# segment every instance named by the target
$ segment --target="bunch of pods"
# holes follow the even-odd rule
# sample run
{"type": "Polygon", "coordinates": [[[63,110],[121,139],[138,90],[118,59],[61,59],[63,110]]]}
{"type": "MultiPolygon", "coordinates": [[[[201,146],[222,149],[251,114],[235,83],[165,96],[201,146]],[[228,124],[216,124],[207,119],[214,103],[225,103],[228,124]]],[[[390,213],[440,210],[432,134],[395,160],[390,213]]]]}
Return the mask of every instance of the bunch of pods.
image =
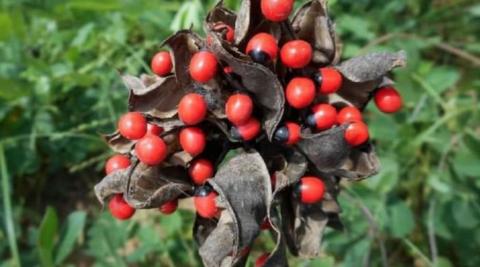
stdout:
{"type": "Polygon", "coordinates": [[[294,255],[308,258],[318,256],[325,227],[342,228],[339,214],[341,209],[337,201],[341,180],[358,181],[378,173],[379,165],[362,112],[372,98],[379,111],[392,114],[402,108],[402,98],[387,75],[393,68],[405,65],[405,54],[384,52],[367,54],[341,62],[341,44],[328,14],[325,0],[313,0],[303,5],[293,14],[294,0],[244,0],[237,14],[226,8],[221,1],[209,12],[204,22],[205,38],[189,30],[179,31],[167,39],[151,60],[151,70],[154,75],[122,76],[129,91],[128,112],[119,118],[117,131],[103,137],[116,154],[107,161],[105,169],[107,175],[95,188],[96,194],[102,204],[107,201],[111,214],[120,220],[131,219],[137,209],[157,209],[167,215],[176,211],[179,200],[189,200],[197,215],[194,225],[194,237],[198,244],[199,252],[205,266],[244,266],[254,242],[262,230],[270,231],[276,245],[272,251],[265,252],[255,261],[257,266],[287,266],[286,249],[294,255]]]}

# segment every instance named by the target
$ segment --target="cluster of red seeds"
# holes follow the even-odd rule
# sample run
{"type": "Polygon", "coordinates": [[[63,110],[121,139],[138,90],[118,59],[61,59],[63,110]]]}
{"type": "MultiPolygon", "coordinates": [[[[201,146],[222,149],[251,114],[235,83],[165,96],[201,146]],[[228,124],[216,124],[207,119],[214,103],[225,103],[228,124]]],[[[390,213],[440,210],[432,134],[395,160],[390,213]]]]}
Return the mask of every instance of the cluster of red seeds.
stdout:
{"type": "MultiPolygon", "coordinates": [[[[348,106],[338,109],[327,103],[317,103],[311,106],[319,95],[328,95],[337,92],[342,84],[342,75],[334,68],[325,67],[318,70],[314,75],[293,77],[285,87],[285,97],[290,108],[297,110],[305,110],[309,113],[302,124],[288,119],[275,131],[274,140],[284,145],[294,145],[301,140],[301,129],[309,127],[315,132],[325,131],[337,125],[348,124],[344,136],[345,140],[352,146],[363,145],[369,138],[368,128],[362,117],[360,110],[353,106],[348,106]]],[[[198,93],[189,93],[184,96],[178,104],[178,117],[185,125],[179,133],[178,139],[183,150],[195,158],[189,165],[188,173],[192,181],[197,187],[194,198],[194,203],[198,214],[205,218],[215,218],[219,213],[215,200],[217,193],[211,188],[203,185],[207,179],[213,177],[215,171],[213,163],[207,159],[198,157],[206,147],[206,135],[198,125],[206,119],[208,106],[204,96],[198,93]]],[[[294,40],[287,42],[279,49],[275,37],[267,33],[258,33],[249,40],[245,52],[255,62],[267,65],[279,59],[284,66],[292,70],[300,70],[309,64],[312,59],[312,46],[303,40],[294,40]]],[[[160,136],[163,129],[153,124],[149,124],[145,116],[138,112],[130,112],[123,115],[118,122],[118,130],[123,137],[137,141],[134,149],[136,157],[143,163],[149,165],[158,165],[167,157],[168,151],[167,145],[160,136]]],[[[258,137],[262,129],[260,121],[254,116],[255,110],[254,100],[246,91],[239,91],[232,94],[225,103],[226,116],[231,125],[231,136],[244,141],[250,141],[258,137]]],[[[215,78],[220,66],[214,53],[203,50],[192,56],[189,66],[189,73],[192,79],[201,85],[215,78]]],[[[313,204],[321,201],[325,192],[325,184],[320,177],[307,176],[300,179],[297,188],[297,192],[302,203],[313,204]]],[[[276,22],[286,21],[293,8],[294,0],[261,0],[261,10],[266,19],[276,22]]],[[[391,86],[375,90],[374,100],[379,110],[386,113],[398,112],[402,105],[402,100],[398,92],[391,86]]],[[[151,59],[151,69],[157,75],[163,77],[171,74],[173,66],[171,55],[166,51],[160,51],[151,59]]],[[[133,216],[135,209],[129,206],[120,194],[110,199],[109,208],[114,217],[124,220],[133,216]]],[[[130,166],[130,159],[123,155],[115,155],[107,161],[105,168],[107,174],[130,166]]],[[[223,23],[216,23],[215,29],[225,30],[224,40],[233,42],[235,33],[233,28],[223,23]]],[[[171,214],[177,209],[178,201],[174,199],[158,208],[163,214],[171,214]]],[[[256,260],[256,267],[262,266],[269,254],[265,254],[256,260]]],[[[265,229],[270,228],[267,220],[261,228],[265,229]]],[[[222,70],[227,74],[231,73],[231,69],[227,67],[222,70]]]]}

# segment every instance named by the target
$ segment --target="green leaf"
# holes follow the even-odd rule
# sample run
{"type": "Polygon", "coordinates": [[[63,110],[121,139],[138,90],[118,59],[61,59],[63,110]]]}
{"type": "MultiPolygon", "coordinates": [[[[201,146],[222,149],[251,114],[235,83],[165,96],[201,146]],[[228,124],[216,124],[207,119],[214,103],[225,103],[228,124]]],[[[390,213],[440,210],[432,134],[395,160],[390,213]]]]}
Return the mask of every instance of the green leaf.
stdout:
{"type": "Polygon", "coordinates": [[[455,266],[451,263],[449,259],[443,257],[439,257],[436,262],[435,267],[453,267],[455,266]]]}
{"type": "Polygon", "coordinates": [[[460,78],[460,74],[456,69],[448,67],[437,67],[432,69],[430,73],[425,77],[426,82],[438,93],[441,93],[446,90],[450,88],[458,82],[460,78]]]}
{"type": "Polygon", "coordinates": [[[55,264],[58,265],[64,261],[74,248],[75,243],[78,238],[82,233],[85,225],[86,217],[86,213],[83,211],[77,211],[70,214],[67,219],[65,223],[60,236],[60,240],[57,248],[56,249],[55,260],[55,264]]]}
{"type": "Polygon", "coordinates": [[[466,176],[477,177],[480,172],[480,164],[478,164],[479,160],[478,157],[469,150],[464,146],[462,145],[455,155],[454,156],[453,162],[453,166],[456,171],[459,175],[466,176]]]}
{"type": "Polygon", "coordinates": [[[447,194],[451,193],[452,190],[450,182],[449,173],[445,172],[432,171],[429,175],[427,179],[427,183],[435,190],[443,194],[447,194]]]}
{"type": "Polygon", "coordinates": [[[39,255],[41,264],[43,267],[47,267],[54,266],[53,261],[53,250],[57,235],[58,223],[58,218],[56,212],[53,207],[48,207],[44,216],[41,224],[39,229],[39,233],[37,242],[39,255]]]}
{"type": "Polygon", "coordinates": [[[128,227],[131,222],[121,221],[115,220],[109,213],[105,212],[100,216],[98,217],[88,231],[87,253],[95,258],[96,262],[100,266],[116,266],[120,267],[127,266],[123,257],[124,256],[117,252],[127,243],[130,235],[129,227],[128,227]]]}
{"type": "Polygon", "coordinates": [[[323,257],[320,259],[315,259],[309,262],[306,266],[309,267],[334,267],[335,265],[335,260],[334,258],[330,256],[325,256],[327,257],[323,257]]]}
{"type": "Polygon", "coordinates": [[[393,236],[399,238],[404,237],[411,233],[415,226],[415,223],[413,215],[409,207],[403,202],[397,202],[389,207],[390,219],[390,230],[393,236]]]}
{"type": "Polygon", "coordinates": [[[165,230],[168,236],[171,236],[177,232],[182,228],[182,220],[181,216],[177,213],[170,214],[172,215],[162,217],[160,223],[163,230],[165,230]]]}
{"type": "Polygon", "coordinates": [[[398,181],[399,169],[397,160],[393,158],[389,157],[382,157],[381,160],[381,172],[377,175],[365,181],[365,184],[372,189],[379,192],[388,192],[392,190],[396,185],[398,181]]]}
{"type": "Polygon", "coordinates": [[[454,201],[456,202],[453,202],[452,212],[457,226],[463,228],[467,229],[471,229],[475,227],[480,223],[473,213],[474,208],[467,202],[458,201],[454,201]]]}
{"type": "Polygon", "coordinates": [[[370,40],[374,38],[376,34],[371,31],[371,26],[370,21],[366,20],[362,17],[358,16],[347,15],[343,15],[337,20],[338,26],[339,31],[343,33],[350,33],[359,39],[366,40],[370,40]]]}
{"type": "Polygon", "coordinates": [[[464,137],[463,139],[467,148],[473,153],[475,154],[477,158],[480,158],[480,138],[473,133],[472,132],[468,132],[464,137]]]}

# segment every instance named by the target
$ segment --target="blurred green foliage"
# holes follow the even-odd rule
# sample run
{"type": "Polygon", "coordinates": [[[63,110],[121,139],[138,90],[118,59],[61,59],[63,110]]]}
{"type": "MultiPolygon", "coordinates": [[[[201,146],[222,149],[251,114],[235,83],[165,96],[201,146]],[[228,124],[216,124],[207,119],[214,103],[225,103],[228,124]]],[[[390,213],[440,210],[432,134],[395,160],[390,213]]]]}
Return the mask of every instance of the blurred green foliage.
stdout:
{"type": "MultiPolygon", "coordinates": [[[[93,186],[103,175],[103,162],[110,153],[97,134],[114,130],[116,118],[126,109],[126,92],[117,72],[135,74],[148,71],[149,58],[159,49],[160,42],[173,31],[192,26],[199,30],[201,20],[213,1],[131,0],[2,0],[0,12],[0,153],[2,207],[0,211],[0,266],[88,266],[201,266],[190,231],[194,215],[184,210],[166,218],[153,211],[139,211],[131,222],[115,222],[107,212],[102,212],[93,195],[93,186]]],[[[327,267],[332,266],[457,266],[480,267],[480,117],[479,106],[480,80],[480,4],[475,1],[449,0],[330,0],[329,5],[344,45],[344,58],[376,50],[406,50],[409,57],[408,67],[394,72],[394,77],[405,100],[405,109],[394,116],[381,115],[372,104],[367,110],[371,134],[377,141],[383,168],[379,175],[361,183],[347,184],[340,198],[343,208],[342,217],[346,226],[345,232],[328,231],[321,259],[309,261],[290,258],[291,266],[327,267]]],[[[274,245],[267,233],[263,233],[254,247],[253,258],[274,245]]],[[[231,7],[238,6],[238,0],[225,1],[231,7]]]]}

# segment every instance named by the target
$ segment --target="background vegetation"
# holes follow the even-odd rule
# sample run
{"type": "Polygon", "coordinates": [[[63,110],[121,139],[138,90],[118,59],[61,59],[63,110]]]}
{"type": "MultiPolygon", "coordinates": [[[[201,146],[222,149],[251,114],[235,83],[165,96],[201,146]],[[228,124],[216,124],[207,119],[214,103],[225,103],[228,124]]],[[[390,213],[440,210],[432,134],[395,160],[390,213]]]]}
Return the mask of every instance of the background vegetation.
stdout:
{"type": "MultiPolygon", "coordinates": [[[[0,14],[0,157],[1,192],[0,266],[88,266],[201,266],[191,234],[193,214],[186,211],[163,217],[156,210],[138,212],[131,222],[118,222],[102,211],[93,194],[93,186],[103,175],[103,161],[111,154],[97,133],[113,131],[118,116],[126,110],[126,94],[117,71],[133,74],[149,72],[147,63],[163,39],[173,31],[193,25],[198,28],[205,12],[214,1],[131,0],[2,0],[0,14]]],[[[442,267],[457,266],[480,267],[480,118],[479,105],[480,81],[480,5],[477,1],[447,0],[330,0],[329,4],[344,44],[344,58],[375,50],[407,50],[409,66],[394,73],[405,102],[405,110],[394,116],[381,115],[372,105],[368,109],[371,134],[377,141],[383,169],[379,175],[364,182],[345,185],[346,189],[340,198],[344,209],[342,216],[346,225],[345,233],[328,231],[322,257],[313,261],[290,259],[291,266],[433,266],[442,267]]],[[[254,247],[253,258],[274,245],[266,232],[254,247]]],[[[234,8],[240,1],[233,0],[227,3],[234,8]]]]}

